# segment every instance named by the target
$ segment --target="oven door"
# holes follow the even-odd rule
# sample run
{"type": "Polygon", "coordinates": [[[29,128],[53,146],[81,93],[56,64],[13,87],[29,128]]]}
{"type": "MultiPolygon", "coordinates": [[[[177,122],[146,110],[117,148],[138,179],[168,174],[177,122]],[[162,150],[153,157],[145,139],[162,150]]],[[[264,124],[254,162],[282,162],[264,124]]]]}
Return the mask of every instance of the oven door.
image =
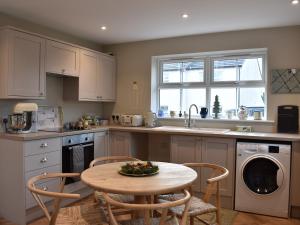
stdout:
{"type": "MultiPolygon", "coordinates": [[[[88,143],[76,145],[67,146],[63,146],[62,151],[62,172],[65,173],[80,173],[89,167],[90,162],[94,159],[94,143],[92,142],[88,142],[88,143]]],[[[67,178],[66,180],[66,184],[68,184],[76,182],[80,180],[79,176],[74,178],[67,178]]]]}

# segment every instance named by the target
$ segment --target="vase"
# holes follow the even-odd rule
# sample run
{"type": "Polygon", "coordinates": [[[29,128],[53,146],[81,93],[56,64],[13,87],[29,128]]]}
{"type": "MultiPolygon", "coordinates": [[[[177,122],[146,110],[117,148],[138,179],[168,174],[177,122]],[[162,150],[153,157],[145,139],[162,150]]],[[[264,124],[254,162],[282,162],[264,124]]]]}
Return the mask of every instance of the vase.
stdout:
{"type": "Polygon", "coordinates": [[[208,113],[208,108],[204,107],[202,107],[200,111],[201,118],[206,118],[208,113]]]}

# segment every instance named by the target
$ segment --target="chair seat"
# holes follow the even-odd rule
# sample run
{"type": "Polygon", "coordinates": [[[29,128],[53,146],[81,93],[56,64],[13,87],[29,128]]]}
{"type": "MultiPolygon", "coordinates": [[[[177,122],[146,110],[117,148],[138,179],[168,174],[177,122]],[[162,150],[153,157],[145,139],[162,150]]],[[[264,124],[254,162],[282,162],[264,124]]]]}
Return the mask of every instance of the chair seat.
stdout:
{"type": "MultiPolygon", "coordinates": [[[[190,208],[188,212],[189,216],[195,216],[207,213],[216,212],[217,210],[217,208],[211,204],[209,203],[204,202],[203,200],[197,197],[193,196],[192,196],[190,201],[190,208]]],[[[181,194],[170,194],[168,195],[160,195],[158,201],[161,202],[173,201],[178,200],[183,198],[183,195],[181,194]]],[[[170,211],[176,215],[180,216],[182,215],[184,210],[184,206],[176,206],[178,207],[174,207],[170,208],[170,211]]]]}
{"type": "MultiPolygon", "coordinates": [[[[137,219],[122,221],[119,223],[122,225],[143,225],[145,224],[144,219],[145,218],[139,218],[141,219],[137,219]]],[[[174,217],[170,217],[172,218],[168,218],[165,223],[167,225],[177,225],[179,224],[177,219],[174,217]]],[[[150,225],[151,224],[152,225],[159,225],[160,221],[160,218],[153,218],[152,217],[150,225]]]]}
{"type": "Polygon", "coordinates": [[[84,204],[86,205],[81,205],[63,208],[60,209],[59,212],[56,222],[56,225],[66,225],[70,224],[75,225],[101,225],[108,224],[107,220],[101,207],[99,204],[84,204]]]}
{"type": "MultiPolygon", "coordinates": [[[[113,199],[119,202],[130,203],[130,202],[134,202],[134,196],[128,195],[116,194],[110,193],[109,196],[113,199]]],[[[99,200],[100,204],[101,204],[105,205],[106,203],[106,202],[102,194],[100,193],[102,192],[95,191],[95,195],[98,200],[99,200]]]]}

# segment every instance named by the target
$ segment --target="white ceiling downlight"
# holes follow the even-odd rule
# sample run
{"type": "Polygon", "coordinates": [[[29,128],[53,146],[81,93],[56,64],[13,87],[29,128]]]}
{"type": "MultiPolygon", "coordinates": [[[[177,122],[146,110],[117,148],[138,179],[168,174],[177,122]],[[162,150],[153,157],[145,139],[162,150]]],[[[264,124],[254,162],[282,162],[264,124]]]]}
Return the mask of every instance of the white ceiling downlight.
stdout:
{"type": "Polygon", "coordinates": [[[299,0],[292,0],[291,3],[292,5],[296,5],[299,4],[299,0]]]}
{"type": "Polygon", "coordinates": [[[186,13],[183,13],[182,16],[183,19],[186,19],[190,16],[186,13]]]}

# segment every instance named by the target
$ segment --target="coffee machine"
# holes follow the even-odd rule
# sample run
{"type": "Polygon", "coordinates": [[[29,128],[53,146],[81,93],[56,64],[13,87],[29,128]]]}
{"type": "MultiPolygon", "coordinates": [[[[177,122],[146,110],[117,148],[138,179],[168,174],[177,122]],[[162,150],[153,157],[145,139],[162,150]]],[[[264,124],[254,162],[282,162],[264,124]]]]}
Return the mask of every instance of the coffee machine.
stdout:
{"type": "Polygon", "coordinates": [[[7,131],[11,133],[26,133],[37,132],[37,114],[38,108],[37,104],[33,103],[19,103],[14,106],[13,112],[8,118],[8,124],[7,131]]]}

